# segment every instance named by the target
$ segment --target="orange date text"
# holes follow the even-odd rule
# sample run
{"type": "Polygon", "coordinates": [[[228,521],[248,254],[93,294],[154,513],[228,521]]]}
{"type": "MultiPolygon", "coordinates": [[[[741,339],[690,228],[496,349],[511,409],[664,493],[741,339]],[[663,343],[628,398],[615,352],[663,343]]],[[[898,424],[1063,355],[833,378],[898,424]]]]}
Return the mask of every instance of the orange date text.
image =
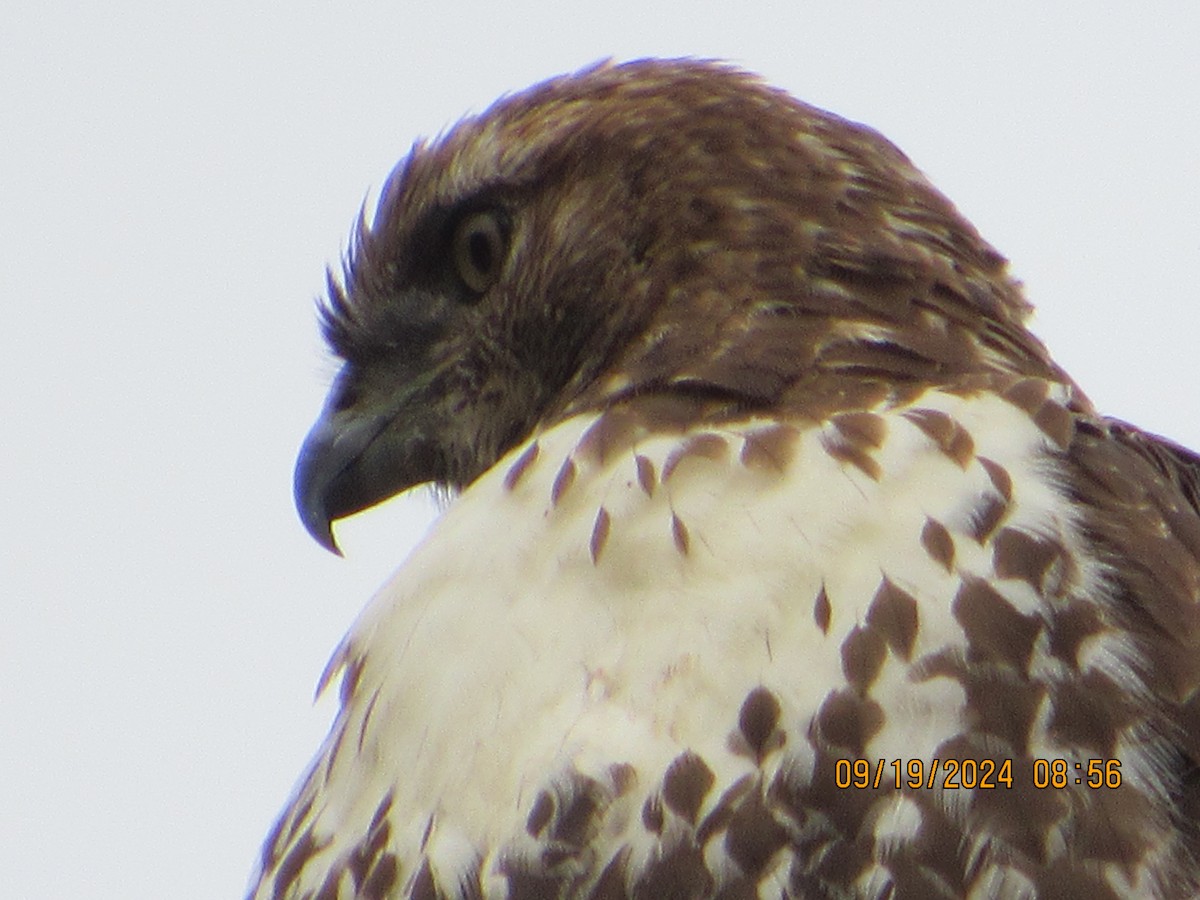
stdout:
{"type": "Polygon", "coordinates": [[[934,759],[928,760],[919,759],[895,760],[838,759],[835,764],[835,785],[842,789],[890,788],[931,789],[937,787],[947,790],[1013,788],[1012,759],[934,759]]]}
{"type": "MultiPolygon", "coordinates": [[[[958,789],[1012,789],[1014,782],[1012,759],[934,759],[876,759],[838,759],[835,764],[835,784],[840,789],[958,789]]],[[[1121,762],[1115,759],[1097,759],[1077,760],[1036,758],[1032,760],[1028,783],[1037,789],[1063,789],[1074,786],[1096,789],[1121,787],[1121,762]]]]}

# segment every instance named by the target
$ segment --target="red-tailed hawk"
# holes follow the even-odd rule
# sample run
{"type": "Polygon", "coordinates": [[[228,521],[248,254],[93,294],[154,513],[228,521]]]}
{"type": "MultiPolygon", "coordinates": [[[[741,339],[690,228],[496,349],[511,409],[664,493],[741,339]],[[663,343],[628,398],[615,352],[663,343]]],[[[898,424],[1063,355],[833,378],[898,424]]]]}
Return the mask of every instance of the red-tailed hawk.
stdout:
{"type": "Polygon", "coordinates": [[[1189,896],[1200,890],[1197,761],[1200,757],[1200,458],[1098,413],[1025,327],[1028,306],[999,256],[894,146],[872,131],[803,104],[728,66],[648,61],[588,69],[508,98],[411,153],[389,178],[372,223],[359,225],[342,280],[331,278],[323,330],[344,365],[297,464],[296,493],[304,523],[329,548],[332,521],[426,482],[458,494],[425,541],[368,607],[336,652],[323,682],[341,678],[341,708],[327,741],[263,849],[255,898],[932,898],[1189,896]]]}

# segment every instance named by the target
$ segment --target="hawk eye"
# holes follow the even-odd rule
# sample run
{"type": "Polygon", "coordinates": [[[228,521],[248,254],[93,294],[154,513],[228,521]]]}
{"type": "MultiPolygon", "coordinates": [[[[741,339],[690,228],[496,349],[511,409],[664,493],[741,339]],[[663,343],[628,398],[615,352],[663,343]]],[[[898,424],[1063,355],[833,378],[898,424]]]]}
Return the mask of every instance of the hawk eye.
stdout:
{"type": "Polygon", "coordinates": [[[453,263],[460,279],[471,291],[481,294],[493,285],[498,279],[506,251],[506,238],[496,211],[486,210],[473,213],[463,218],[455,228],[452,244],[453,263]]]}

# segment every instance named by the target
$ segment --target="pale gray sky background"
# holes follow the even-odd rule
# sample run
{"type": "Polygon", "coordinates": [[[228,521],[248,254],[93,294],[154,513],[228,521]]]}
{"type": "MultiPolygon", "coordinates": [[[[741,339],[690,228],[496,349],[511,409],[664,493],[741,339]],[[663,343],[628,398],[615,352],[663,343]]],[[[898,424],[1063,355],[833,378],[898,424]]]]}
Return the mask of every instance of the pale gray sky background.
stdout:
{"type": "Polygon", "coordinates": [[[293,455],[320,405],[332,366],[320,346],[312,310],[326,263],[338,260],[355,213],[413,141],[508,92],[607,56],[694,55],[730,58],[810,101],[880,129],[910,155],[1005,254],[1040,310],[1034,327],[1102,409],[1200,448],[1200,3],[1174,2],[702,2],[256,2],[4,3],[0,19],[0,463],[0,896],[7,898],[238,898],[261,840],[324,734],[332,707],[310,703],[317,674],[354,615],[422,533],[434,511],[422,492],[342,526],[346,561],[329,556],[305,535],[291,508],[293,455]]]}

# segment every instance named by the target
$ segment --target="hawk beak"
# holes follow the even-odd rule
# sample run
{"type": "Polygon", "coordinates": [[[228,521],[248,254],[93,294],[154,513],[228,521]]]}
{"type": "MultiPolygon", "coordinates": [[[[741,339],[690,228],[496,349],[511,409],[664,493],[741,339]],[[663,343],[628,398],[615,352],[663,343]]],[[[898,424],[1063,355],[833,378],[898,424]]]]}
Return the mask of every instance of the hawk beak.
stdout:
{"type": "Polygon", "coordinates": [[[294,475],[294,496],[299,516],[307,531],[321,546],[338,555],[342,555],[331,530],[334,521],[367,508],[391,495],[391,478],[381,478],[380,454],[370,452],[372,445],[389,424],[391,417],[384,415],[363,417],[352,410],[335,411],[327,407],[306,437],[299,454],[294,475]]]}

